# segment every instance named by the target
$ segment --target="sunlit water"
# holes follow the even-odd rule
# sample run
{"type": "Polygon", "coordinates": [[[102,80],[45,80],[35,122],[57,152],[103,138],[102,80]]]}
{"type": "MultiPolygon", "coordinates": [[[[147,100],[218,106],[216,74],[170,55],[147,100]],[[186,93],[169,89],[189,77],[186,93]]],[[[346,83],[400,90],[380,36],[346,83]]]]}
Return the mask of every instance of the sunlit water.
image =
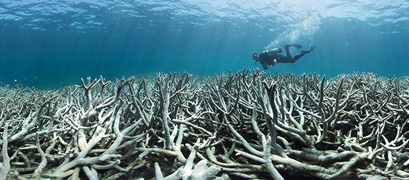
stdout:
{"type": "MultiPolygon", "coordinates": [[[[81,77],[102,75],[110,79],[159,72],[185,71],[197,75],[210,75],[226,72],[230,69],[236,71],[245,67],[262,68],[251,59],[251,54],[269,48],[282,47],[286,44],[299,43],[307,50],[312,45],[317,45],[316,49],[293,64],[279,64],[268,69],[269,72],[291,72],[297,74],[314,72],[331,77],[341,74],[356,72],[372,72],[382,76],[394,75],[399,76],[408,75],[409,60],[407,56],[409,49],[409,2],[404,0],[386,1],[359,0],[341,1],[289,0],[285,1],[245,0],[188,0],[174,1],[152,0],[143,1],[119,0],[63,0],[59,1],[39,0],[0,0],[0,83],[13,85],[18,84],[43,88],[57,88],[64,85],[79,84],[81,77]]],[[[293,54],[300,52],[292,49],[293,54]]]]}

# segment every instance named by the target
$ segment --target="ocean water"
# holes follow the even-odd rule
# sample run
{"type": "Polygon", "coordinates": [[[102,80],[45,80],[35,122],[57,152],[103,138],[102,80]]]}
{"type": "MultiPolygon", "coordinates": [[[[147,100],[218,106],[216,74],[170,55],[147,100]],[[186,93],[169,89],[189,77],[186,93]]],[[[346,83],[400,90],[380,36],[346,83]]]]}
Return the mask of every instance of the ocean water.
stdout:
{"type": "MultiPolygon", "coordinates": [[[[56,88],[67,85],[80,84],[80,78],[103,76],[110,79],[162,72],[186,71],[194,75],[210,75],[247,68],[261,68],[260,64],[255,64],[251,57],[252,53],[293,43],[301,44],[303,50],[309,49],[311,45],[317,45],[316,49],[293,64],[279,64],[268,69],[269,72],[288,72],[299,74],[311,72],[332,77],[341,74],[356,72],[371,72],[381,76],[409,76],[409,0],[382,1],[360,0],[322,0],[318,1],[306,0],[269,1],[259,0],[131,0],[0,0],[0,85],[13,85],[34,86],[38,88],[56,88]]],[[[300,51],[293,50],[294,55],[300,51]]]]}

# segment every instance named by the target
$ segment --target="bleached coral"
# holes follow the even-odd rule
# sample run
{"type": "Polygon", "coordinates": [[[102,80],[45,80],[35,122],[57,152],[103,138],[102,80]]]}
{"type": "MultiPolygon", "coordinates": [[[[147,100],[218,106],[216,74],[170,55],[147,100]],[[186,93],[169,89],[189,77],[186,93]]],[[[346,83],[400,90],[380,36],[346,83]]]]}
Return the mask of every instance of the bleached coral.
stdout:
{"type": "Polygon", "coordinates": [[[324,179],[343,178],[354,178],[363,179],[376,177],[395,178],[409,178],[408,129],[409,81],[399,81],[368,74],[355,74],[339,76],[328,81],[316,74],[297,76],[290,74],[269,74],[246,70],[199,79],[185,73],[158,74],[154,77],[121,79],[114,84],[102,78],[82,80],[79,86],[62,88],[58,91],[42,91],[19,87],[13,88],[0,87],[0,121],[2,136],[2,162],[0,166],[0,177],[12,179],[18,178],[107,179],[131,178],[138,179],[231,179],[239,177],[249,179],[279,179],[304,176],[324,179]]]}

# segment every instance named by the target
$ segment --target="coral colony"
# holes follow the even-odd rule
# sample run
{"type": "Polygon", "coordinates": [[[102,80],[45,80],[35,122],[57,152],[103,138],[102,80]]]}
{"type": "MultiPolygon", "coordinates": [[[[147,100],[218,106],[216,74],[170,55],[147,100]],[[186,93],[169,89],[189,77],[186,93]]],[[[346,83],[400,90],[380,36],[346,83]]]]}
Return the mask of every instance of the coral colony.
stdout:
{"type": "Polygon", "coordinates": [[[372,74],[359,74],[341,75],[327,81],[315,73],[298,76],[290,74],[270,74],[254,70],[244,69],[235,73],[223,74],[205,78],[194,78],[188,73],[159,73],[154,77],[120,79],[115,84],[102,78],[82,80],[81,85],[63,88],[57,91],[42,91],[26,88],[0,87],[0,122],[2,135],[1,150],[0,179],[152,179],[292,179],[296,178],[311,179],[397,179],[409,177],[408,129],[409,113],[409,81],[392,78],[377,77],[372,74]]]}

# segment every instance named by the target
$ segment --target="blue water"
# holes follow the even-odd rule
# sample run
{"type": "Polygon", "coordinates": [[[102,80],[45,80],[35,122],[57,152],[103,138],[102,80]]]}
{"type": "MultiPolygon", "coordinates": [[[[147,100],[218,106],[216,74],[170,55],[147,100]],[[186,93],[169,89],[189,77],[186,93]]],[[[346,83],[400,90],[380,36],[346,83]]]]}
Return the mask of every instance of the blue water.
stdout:
{"type": "Polygon", "coordinates": [[[185,71],[197,75],[213,75],[231,70],[236,71],[245,67],[262,69],[251,58],[252,53],[268,48],[282,47],[286,44],[295,43],[301,44],[304,49],[309,49],[311,45],[317,45],[316,49],[293,64],[279,64],[268,69],[269,72],[289,72],[297,74],[314,72],[331,77],[341,74],[356,72],[372,72],[382,76],[409,76],[409,0],[382,1],[362,0],[304,0],[271,1],[261,0],[147,0],[143,1],[115,0],[0,0],[0,79],[1,85],[12,85],[19,84],[41,88],[57,88],[65,85],[80,84],[80,78],[105,76],[109,79],[159,72],[185,71]]]}

